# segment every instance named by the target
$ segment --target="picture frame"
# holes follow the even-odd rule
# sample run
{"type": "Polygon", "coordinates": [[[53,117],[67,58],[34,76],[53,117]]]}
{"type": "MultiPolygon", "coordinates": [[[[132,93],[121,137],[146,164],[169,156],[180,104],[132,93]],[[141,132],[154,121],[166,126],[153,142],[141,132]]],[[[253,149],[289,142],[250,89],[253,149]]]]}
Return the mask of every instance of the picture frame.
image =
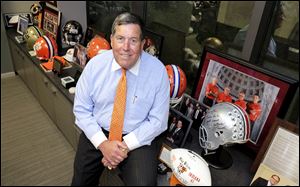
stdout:
{"type": "Polygon", "coordinates": [[[291,180],[288,176],[283,173],[277,171],[272,169],[264,164],[260,164],[258,169],[253,178],[250,186],[261,186],[263,185],[259,183],[263,183],[263,180],[267,185],[268,180],[275,175],[277,176],[275,177],[280,179],[278,183],[275,185],[273,186],[299,186],[299,180],[297,183],[295,180],[291,180]]]}
{"type": "Polygon", "coordinates": [[[22,16],[27,18],[28,20],[28,25],[33,25],[33,17],[31,13],[27,12],[22,12],[20,13],[4,13],[3,16],[5,23],[5,27],[8,28],[13,27],[17,27],[18,23],[18,21],[17,17],[13,18],[15,16],[22,16]],[[16,19],[16,22],[14,23],[10,23],[11,18],[16,19]]]}
{"type": "Polygon", "coordinates": [[[143,49],[146,52],[152,55],[153,56],[158,57],[156,58],[161,59],[162,48],[163,42],[164,37],[154,32],[147,28],[145,30],[145,34],[144,39],[145,37],[145,43],[143,49]]]}
{"type": "Polygon", "coordinates": [[[84,69],[85,65],[86,66],[88,58],[87,59],[87,54],[86,47],[82,46],[84,45],[79,44],[75,44],[74,49],[75,64],[76,64],[83,69],[84,69]]]}
{"type": "Polygon", "coordinates": [[[17,32],[22,35],[25,33],[28,27],[28,18],[27,18],[23,16],[19,15],[18,19],[17,32]]]}
{"type": "MultiPolygon", "coordinates": [[[[239,92],[245,92],[245,101],[250,103],[255,94],[259,94],[259,104],[261,107],[261,112],[258,118],[252,123],[251,136],[248,145],[256,152],[257,152],[265,138],[276,116],[283,117],[286,113],[289,105],[297,88],[298,81],[288,77],[283,76],[249,63],[243,60],[208,47],[204,47],[201,60],[192,94],[194,98],[197,98],[204,105],[204,101],[206,88],[213,78],[218,78],[217,88],[222,92],[226,86],[230,87],[230,95],[232,98],[232,102],[236,102],[239,92]]],[[[248,104],[247,106],[247,112],[249,115],[248,104]]],[[[251,119],[250,114],[249,117],[251,119]]]]}
{"type": "MultiPolygon", "coordinates": [[[[295,124],[279,118],[277,116],[273,124],[270,129],[267,136],[262,145],[251,167],[251,172],[256,172],[260,164],[262,163],[265,156],[268,151],[269,148],[274,140],[274,139],[277,134],[279,128],[281,128],[289,131],[299,136],[299,126],[295,124]]],[[[298,146],[298,147],[300,146],[296,145],[294,147],[298,146]]],[[[288,138],[290,137],[285,137],[288,138]]]]}
{"type": "Polygon", "coordinates": [[[188,118],[180,112],[175,109],[171,108],[170,107],[168,122],[168,127],[166,131],[164,133],[164,138],[165,136],[164,142],[168,145],[173,148],[183,147],[185,144],[189,134],[193,122],[194,121],[189,118],[188,118]],[[183,124],[181,128],[177,130],[178,124],[179,123],[183,124]],[[173,123],[174,121],[174,125],[173,123]]]}
{"type": "Polygon", "coordinates": [[[160,150],[158,159],[163,163],[167,165],[169,167],[171,166],[170,153],[170,152],[173,148],[168,145],[164,143],[163,142],[160,150]]]}
{"type": "Polygon", "coordinates": [[[193,128],[198,131],[201,124],[205,116],[206,112],[209,108],[209,107],[203,104],[196,99],[189,95],[185,93],[184,92],[181,102],[174,108],[179,111],[188,118],[192,120],[193,120],[192,127],[193,128]]]}
{"type": "Polygon", "coordinates": [[[52,6],[49,6],[46,2],[46,5],[43,10],[42,19],[42,28],[49,37],[49,35],[52,36],[57,42],[59,41],[58,37],[59,37],[60,28],[61,20],[61,13],[56,7],[52,6]]]}

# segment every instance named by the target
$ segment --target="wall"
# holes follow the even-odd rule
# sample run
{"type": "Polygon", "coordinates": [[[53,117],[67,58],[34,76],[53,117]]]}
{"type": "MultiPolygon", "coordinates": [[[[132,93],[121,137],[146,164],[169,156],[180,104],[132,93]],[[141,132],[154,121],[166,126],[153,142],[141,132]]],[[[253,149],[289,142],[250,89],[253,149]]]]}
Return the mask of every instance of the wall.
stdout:
{"type": "MultiPolygon", "coordinates": [[[[13,70],[12,59],[11,61],[10,51],[7,38],[5,31],[4,22],[2,14],[4,13],[25,12],[29,12],[30,6],[35,3],[37,3],[40,1],[1,1],[1,56],[1,74],[3,73],[12,72],[13,70]]],[[[84,33],[87,27],[86,14],[86,1],[57,1],[57,6],[60,11],[62,11],[62,25],[61,23],[62,27],[66,21],[71,20],[71,19],[76,20],[81,23],[84,33]]]]}
{"type": "Polygon", "coordinates": [[[1,73],[13,72],[13,66],[10,54],[10,50],[8,44],[8,40],[6,35],[4,22],[2,14],[5,13],[25,12],[28,12],[30,8],[31,5],[38,1],[1,1],[1,73]]]}

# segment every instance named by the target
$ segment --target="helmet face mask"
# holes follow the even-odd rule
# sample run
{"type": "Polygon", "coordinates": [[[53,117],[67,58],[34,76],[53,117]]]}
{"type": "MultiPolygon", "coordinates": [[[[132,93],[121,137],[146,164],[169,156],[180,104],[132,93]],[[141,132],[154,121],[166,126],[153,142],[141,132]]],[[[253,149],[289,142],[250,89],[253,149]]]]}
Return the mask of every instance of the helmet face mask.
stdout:
{"type": "Polygon", "coordinates": [[[76,21],[72,20],[67,22],[66,23],[62,30],[63,34],[63,42],[68,45],[73,46],[81,41],[83,34],[82,27],[80,23],[76,21]]]}
{"type": "Polygon", "coordinates": [[[228,102],[225,102],[213,105],[208,111],[199,129],[199,142],[201,147],[207,150],[213,150],[217,149],[221,145],[236,143],[245,143],[249,139],[250,133],[250,123],[248,115],[245,111],[236,105],[228,102]]]}

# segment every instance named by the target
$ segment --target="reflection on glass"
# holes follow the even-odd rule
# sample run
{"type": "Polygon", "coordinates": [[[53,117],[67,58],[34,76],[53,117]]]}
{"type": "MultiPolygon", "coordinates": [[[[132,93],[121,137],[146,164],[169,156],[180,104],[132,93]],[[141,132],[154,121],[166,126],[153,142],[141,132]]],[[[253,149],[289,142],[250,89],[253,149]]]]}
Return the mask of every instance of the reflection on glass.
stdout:
{"type": "Polygon", "coordinates": [[[110,35],[111,31],[111,27],[114,20],[119,14],[128,11],[132,11],[132,4],[135,4],[130,1],[87,1],[87,25],[99,31],[104,33],[108,36],[110,35]]]}
{"type": "Polygon", "coordinates": [[[263,62],[262,63],[264,67],[277,73],[294,78],[294,79],[299,80],[299,2],[295,1],[282,1],[277,2],[276,7],[274,14],[272,25],[267,29],[271,29],[271,38],[267,41],[269,45],[266,49],[266,53],[262,55],[263,62]],[[274,55],[268,52],[273,46],[274,55]]]}

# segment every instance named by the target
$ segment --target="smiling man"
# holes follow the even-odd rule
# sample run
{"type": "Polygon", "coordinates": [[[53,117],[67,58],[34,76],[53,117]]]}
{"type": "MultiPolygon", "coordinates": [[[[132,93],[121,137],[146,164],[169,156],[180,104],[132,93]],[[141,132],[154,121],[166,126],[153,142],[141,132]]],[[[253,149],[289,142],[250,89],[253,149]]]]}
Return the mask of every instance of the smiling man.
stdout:
{"type": "Polygon", "coordinates": [[[143,51],[144,39],[144,26],[142,20],[136,15],[129,13],[123,13],[116,18],[112,26],[111,43],[112,49],[93,57],[86,66],[77,84],[74,102],[74,112],[76,119],[76,125],[82,130],[74,163],[74,173],[72,185],[98,185],[99,177],[106,166],[110,169],[120,168],[122,179],[126,185],[140,186],[145,185],[156,185],[157,169],[159,148],[158,143],[158,136],[167,129],[167,124],[169,109],[169,98],[170,88],[169,81],[165,66],[158,59],[143,51]],[[124,112],[120,112],[115,116],[118,118],[123,118],[123,122],[117,122],[117,124],[122,126],[121,138],[116,140],[110,137],[114,131],[112,127],[113,121],[115,114],[115,101],[120,79],[125,80],[126,88],[126,98],[124,112]]]}

